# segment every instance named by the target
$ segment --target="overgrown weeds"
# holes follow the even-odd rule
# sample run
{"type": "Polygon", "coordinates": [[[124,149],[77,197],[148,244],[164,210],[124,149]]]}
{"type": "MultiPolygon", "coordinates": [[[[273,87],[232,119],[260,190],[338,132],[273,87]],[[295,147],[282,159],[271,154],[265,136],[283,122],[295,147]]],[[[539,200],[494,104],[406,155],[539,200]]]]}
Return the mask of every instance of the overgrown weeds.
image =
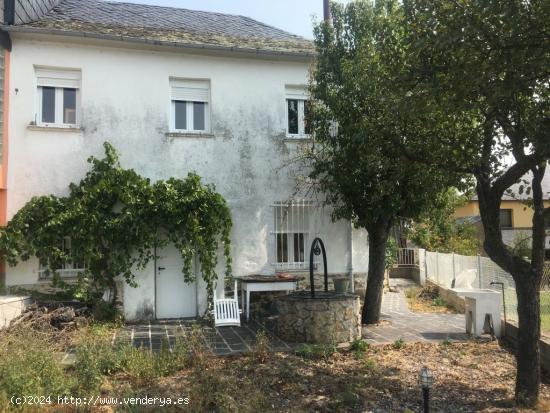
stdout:
{"type": "Polygon", "coordinates": [[[420,288],[418,287],[408,288],[405,293],[410,309],[415,312],[424,313],[455,313],[458,311],[444,299],[440,294],[439,287],[431,285],[420,288]]]}
{"type": "Polygon", "coordinates": [[[253,348],[253,355],[255,359],[258,363],[262,364],[266,362],[269,355],[270,348],[269,345],[270,340],[265,330],[261,330],[257,332],[255,344],[253,348]]]}
{"type": "Polygon", "coordinates": [[[328,360],[336,351],[336,346],[333,344],[302,344],[296,349],[295,353],[299,356],[306,359],[323,360],[328,360]]]}
{"type": "Polygon", "coordinates": [[[9,334],[0,334],[0,411],[8,411],[10,397],[14,395],[37,395],[57,397],[69,394],[75,383],[72,377],[66,375],[60,361],[60,354],[55,350],[59,350],[51,333],[39,332],[22,328],[11,329],[9,334]]]}

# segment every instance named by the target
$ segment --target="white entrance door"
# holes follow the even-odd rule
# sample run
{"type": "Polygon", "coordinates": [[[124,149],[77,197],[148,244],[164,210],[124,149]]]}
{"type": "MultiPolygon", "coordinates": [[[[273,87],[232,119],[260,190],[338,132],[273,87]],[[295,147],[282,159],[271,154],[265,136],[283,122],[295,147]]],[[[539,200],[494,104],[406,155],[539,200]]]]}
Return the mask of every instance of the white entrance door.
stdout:
{"type": "Polygon", "coordinates": [[[193,317],[197,317],[196,283],[185,283],[182,271],[183,265],[183,261],[179,252],[174,246],[168,246],[157,252],[158,256],[156,272],[156,318],[161,319],[174,318],[193,317]]]}

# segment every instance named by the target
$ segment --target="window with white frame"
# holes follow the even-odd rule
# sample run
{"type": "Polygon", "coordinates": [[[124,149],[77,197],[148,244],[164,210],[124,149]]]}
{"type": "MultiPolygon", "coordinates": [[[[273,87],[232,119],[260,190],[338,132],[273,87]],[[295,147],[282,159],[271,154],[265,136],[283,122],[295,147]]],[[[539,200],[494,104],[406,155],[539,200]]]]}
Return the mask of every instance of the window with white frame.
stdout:
{"type": "Polygon", "coordinates": [[[277,270],[300,270],[307,269],[309,265],[309,252],[307,248],[311,239],[311,202],[302,200],[295,200],[288,202],[279,202],[274,204],[274,228],[275,260],[274,264],[277,270]]]}
{"type": "Polygon", "coordinates": [[[297,138],[308,138],[311,132],[308,122],[309,110],[310,106],[308,97],[304,86],[290,86],[286,85],[286,108],[287,130],[287,136],[297,138]]]}
{"type": "MultiPolygon", "coordinates": [[[[63,262],[58,269],[54,270],[63,278],[70,278],[77,277],[79,273],[83,272],[85,269],[85,264],[72,259],[68,259],[63,262]]],[[[72,257],[72,251],[71,238],[67,236],[62,239],[60,246],[61,250],[66,257],[72,257]]],[[[39,273],[39,279],[46,279],[51,278],[53,270],[40,266],[39,273]]]]}
{"type": "Polygon", "coordinates": [[[171,109],[171,126],[170,128],[172,132],[205,133],[210,133],[210,82],[206,80],[180,79],[170,79],[171,109]]]}
{"type": "Polygon", "coordinates": [[[51,68],[35,67],[37,91],[35,123],[40,126],[71,127],[77,127],[79,123],[79,105],[81,77],[81,73],[79,70],[57,69],[51,68]]]}

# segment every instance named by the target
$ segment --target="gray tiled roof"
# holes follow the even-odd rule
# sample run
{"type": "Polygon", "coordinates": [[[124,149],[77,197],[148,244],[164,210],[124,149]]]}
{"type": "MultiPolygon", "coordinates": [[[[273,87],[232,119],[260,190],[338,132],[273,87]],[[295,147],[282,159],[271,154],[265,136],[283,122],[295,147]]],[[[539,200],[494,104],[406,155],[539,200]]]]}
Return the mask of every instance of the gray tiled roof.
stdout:
{"type": "Polygon", "coordinates": [[[312,42],[303,38],[244,16],[217,13],[167,7],[128,3],[111,2],[98,0],[61,0],[61,2],[42,18],[23,27],[87,33],[102,33],[115,36],[139,38],[157,41],[166,41],[174,43],[209,44],[226,47],[273,50],[283,52],[287,51],[310,54],[313,50],[312,42]]]}

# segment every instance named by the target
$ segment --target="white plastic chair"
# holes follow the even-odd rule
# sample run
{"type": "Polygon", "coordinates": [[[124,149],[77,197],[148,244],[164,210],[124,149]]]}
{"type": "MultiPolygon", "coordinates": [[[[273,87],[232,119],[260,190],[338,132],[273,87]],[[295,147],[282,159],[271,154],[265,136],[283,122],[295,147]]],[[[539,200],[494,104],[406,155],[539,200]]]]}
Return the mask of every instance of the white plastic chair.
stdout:
{"type": "Polygon", "coordinates": [[[237,282],[235,279],[234,284],[234,298],[226,298],[220,299],[216,298],[216,294],[214,294],[214,313],[215,325],[216,327],[227,326],[241,326],[240,313],[238,300],[237,295],[237,282]]]}

